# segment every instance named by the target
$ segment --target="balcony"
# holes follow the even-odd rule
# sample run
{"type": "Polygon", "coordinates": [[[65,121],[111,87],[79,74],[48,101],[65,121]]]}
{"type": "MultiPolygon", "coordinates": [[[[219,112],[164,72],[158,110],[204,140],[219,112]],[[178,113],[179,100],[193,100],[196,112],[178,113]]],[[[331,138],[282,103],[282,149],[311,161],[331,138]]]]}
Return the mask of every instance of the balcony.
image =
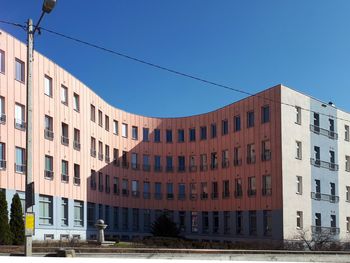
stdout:
{"type": "Polygon", "coordinates": [[[264,150],[262,154],[261,159],[262,161],[266,161],[271,160],[271,151],[269,150],[264,150]]]}
{"type": "Polygon", "coordinates": [[[332,195],[326,194],[322,194],[318,192],[311,192],[311,198],[315,200],[323,201],[327,201],[333,203],[338,203],[339,201],[339,196],[332,195]]]}
{"type": "Polygon", "coordinates": [[[54,138],[54,132],[52,130],[46,129],[44,131],[44,138],[48,140],[51,140],[51,142],[54,138]]]}
{"type": "Polygon", "coordinates": [[[204,165],[200,165],[200,171],[207,171],[208,170],[208,166],[206,164],[204,165]]]}
{"type": "Polygon", "coordinates": [[[151,170],[151,166],[148,164],[143,164],[143,171],[149,172],[151,170]]]}
{"type": "Polygon", "coordinates": [[[256,196],[256,189],[248,189],[247,193],[248,195],[248,197],[255,196],[256,196]]]}
{"type": "Polygon", "coordinates": [[[5,124],[6,122],[6,115],[4,113],[0,113],[0,124],[5,124]]]}
{"type": "Polygon", "coordinates": [[[0,160],[0,170],[5,170],[6,168],[6,160],[0,160]]]}
{"type": "Polygon", "coordinates": [[[162,167],[159,165],[155,165],[154,168],[154,172],[161,172],[162,171],[162,167]]]}
{"type": "Polygon", "coordinates": [[[95,159],[96,155],[96,150],[94,149],[90,149],[90,153],[91,157],[94,157],[95,159]]]}
{"type": "Polygon", "coordinates": [[[26,165],[24,164],[15,164],[15,172],[20,173],[25,173],[26,167],[26,165]]]}
{"type": "Polygon", "coordinates": [[[228,168],[229,166],[229,161],[230,160],[226,159],[222,161],[222,168],[228,168]]]}
{"type": "Polygon", "coordinates": [[[256,161],[256,156],[254,155],[250,155],[252,156],[248,156],[247,159],[247,164],[254,164],[256,161]]]}
{"type": "Polygon", "coordinates": [[[338,164],[337,164],[330,162],[322,161],[319,159],[310,158],[310,161],[311,165],[316,166],[314,167],[319,167],[328,169],[332,171],[338,171],[339,167],[338,164]]]}
{"type": "Polygon", "coordinates": [[[46,179],[53,180],[54,174],[54,172],[53,171],[45,170],[44,173],[44,178],[46,179]]]}
{"type": "Polygon", "coordinates": [[[73,177],[73,181],[74,185],[75,185],[79,186],[81,182],[81,181],[80,177],[73,177]]]}
{"type": "Polygon", "coordinates": [[[102,161],[103,161],[103,157],[104,157],[103,153],[99,152],[98,155],[98,159],[102,161]]]}
{"type": "Polygon", "coordinates": [[[66,174],[61,174],[61,181],[64,182],[68,183],[69,181],[69,176],[66,174]]]}
{"type": "Polygon", "coordinates": [[[340,229],[337,227],[329,227],[315,226],[311,226],[312,233],[315,234],[323,234],[338,235],[340,233],[340,229]]]}
{"type": "Polygon", "coordinates": [[[67,146],[69,145],[69,138],[64,136],[61,136],[61,144],[67,146]]]}
{"type": "Polygon", "coordinates": [[[75,140],[73,142],[73,148],[78,151],[80,151],[81,147],[81,145],[79,141],[75,140]]]}
{"type": "Polygon", "coordinates": [[[272,188],[263,188],[262,191],[262,195],[264,196],[268,196],[272,195],[272,188]]]}
{"type": "Polygon", "coordinates": [[[23,122],[25,121],[19,119],[15,119],[14,124],[15,128],[21,130],[23,130],[23,132],[26,128],[26,122],[23,122]]]}
{"type": "Polygon", "coordinates": [[[234,159],[233,165],[236,166],[241,166],[242,164],[242,159],[234,159]]]}
{"type": "Polygon", "coordinates": [[[190,165],[189,167],[189,171],[192,172],[196,172],[197,170],[197,166],[195,165],[190,165]]]}
{"type": "Polygon", "coordinates": [[[337,140],[338,138],[338,134],[333,131],[328,130],[318,127],[320,126],[310,125],[310,131],[314,132],[313,133],[322,135],[327,137],[331,139],[337,140]]]}

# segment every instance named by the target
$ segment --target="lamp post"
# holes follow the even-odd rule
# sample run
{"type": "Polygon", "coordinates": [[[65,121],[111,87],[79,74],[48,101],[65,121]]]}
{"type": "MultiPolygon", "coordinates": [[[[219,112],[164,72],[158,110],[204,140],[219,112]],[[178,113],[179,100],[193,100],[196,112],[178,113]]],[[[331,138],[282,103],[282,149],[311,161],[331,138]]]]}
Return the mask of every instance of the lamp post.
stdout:
{"type": "Polygon", "coordinates": [[[39,30],[39,25],[45,13],[50,13],[53,9],[56,3],[56,0],[44,0],[42,8],[42,12],[37,24],[34,28],[32,19],[28,19],[27,34],[27,83],[26,90],[27,94],[26,105],[27,105],[26,112],[27,123],[26,128],[26,178],[25,201],[26,218],[25,221],[26,226],[25,241],[25,256],[32,256],[32,237],[34,229],[33,207],[35,202],[34,201],[34,188],[32,164],[32,140],[33,136],[32,127],[32,116],[33,112],[32,95],[32,78],[33,56],[33,52],[34,36],[37,30],[39,30]]]}

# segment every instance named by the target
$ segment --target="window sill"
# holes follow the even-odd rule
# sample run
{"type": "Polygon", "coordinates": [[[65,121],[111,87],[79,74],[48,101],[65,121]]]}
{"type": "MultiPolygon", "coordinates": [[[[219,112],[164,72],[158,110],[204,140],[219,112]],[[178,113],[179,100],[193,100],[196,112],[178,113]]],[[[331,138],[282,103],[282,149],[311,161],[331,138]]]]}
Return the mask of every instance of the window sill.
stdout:
{"type": "Polygon", "coordinates": [[[63,101],[61,101],[61,105],[62,104],[66,106],[68,106],[68,103],[63,101]]]}
{"type": "Polygon", "coordinates": [[[75,112],[80,113],[80,110],[74,109],[75,112]]]}
{"type": "Polygon", "coordinates": [[[22,84],[25,84],[25,81],[19,80],[15,78],[16,81],[22,84]]]}
{"type": "Polygon", "coordinates": [[[50,98],[53,98],[53,96],[45,93],[44,92],[45,96],[46,96],[50,98]]]}

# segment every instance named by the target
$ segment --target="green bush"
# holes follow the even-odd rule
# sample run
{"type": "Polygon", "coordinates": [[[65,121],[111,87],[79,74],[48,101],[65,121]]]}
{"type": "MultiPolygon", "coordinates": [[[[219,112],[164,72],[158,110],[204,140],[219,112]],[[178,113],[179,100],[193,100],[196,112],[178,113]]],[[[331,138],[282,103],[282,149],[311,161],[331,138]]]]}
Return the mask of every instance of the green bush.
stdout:
{"type": "Polygon", "coordinates": [[[179,233],[179,230],[174,222],[164,213],[155,220],[151,227],[151,233],[154,235],[152,236],[172,237],[178,237],[179,233]]]}
{"type": "Polygon", "coordinates": [[[25,234],[24,223],[22,209],[21,202],[18,194],[16,193],[13,197],[11,206],[10,221],[10,229],[12,233],[12,239],[13,245],[20,245],[24,244],[25,234]]]}
{"type": "Polygon", "coordinates": [[[11,233],[8,220],[8,211],[6,197],[4,192],[0,191],[0,245],[10,245],[12,242],[11,233]]]}

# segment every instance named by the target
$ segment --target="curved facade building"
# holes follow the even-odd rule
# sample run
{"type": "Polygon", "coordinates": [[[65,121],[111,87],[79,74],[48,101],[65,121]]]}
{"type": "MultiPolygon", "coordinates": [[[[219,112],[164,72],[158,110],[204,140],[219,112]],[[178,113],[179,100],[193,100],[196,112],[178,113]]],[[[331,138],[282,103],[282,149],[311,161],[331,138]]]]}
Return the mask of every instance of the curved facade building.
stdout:
{"type": "MultiPolygon", "coordinates": [[[[260,93],[209,113],[181,118],[152,118],[132,114],[111,106],[77,79],[42,55],[34,53],[33,165],[35,188],[35,239],[96,238],[94,223],[101,217],[108,225],[106,236],[128,239],[150,235],[150,227],[155,218],[165,211],[178,224],[182,235],[192,239],[209,240],[269,239],[280,240],[294,238],[299,229],[309,229],[313,232],[326,231],[338,238],[347,238],[349,234],[350,164],[349,123],[335,117],[349,119],[349,114],[281,85],[275,86],[260,93]]],[[[25,76],[26,46],[2,30],[0,38],[0,188],[5,191],[9,202],[16,191],[24,201],[25,177],[25,111],[26,97],[25,76]]]]}

